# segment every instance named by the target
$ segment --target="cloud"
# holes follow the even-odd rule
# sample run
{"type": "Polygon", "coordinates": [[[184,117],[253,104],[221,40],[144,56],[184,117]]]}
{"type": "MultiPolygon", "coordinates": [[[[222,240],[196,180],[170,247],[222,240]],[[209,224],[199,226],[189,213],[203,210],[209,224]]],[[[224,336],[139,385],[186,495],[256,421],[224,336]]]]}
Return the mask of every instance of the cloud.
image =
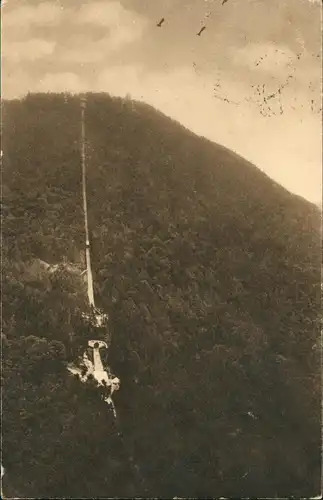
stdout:
{"type": "Polygon", "coordinates": [[[105,38],[97,42],[89,41],[81,35],[69,41],[69,46],[61,50],[59,58],[60,62],[84,65],[91,64],[96,64],[102,62],[110,51],[109,44],[108,45],[109,40],[105,38]]]}
{"type": "MultiPolygon", "coordinates": [[[[3,37],[5,49],[3,53],[5,59],[13,64],[48,57],[48,63],[56,47],[55,62],[57,70],[60,63],[75,64],[87,64],[100,63],[110,54],[140,39],[147,25],[147,19],[133,11],[125,9],[118,1],[96,2],[62,9],[59,5],[47,1],[33,6],[20,6],[4,11],[3,19],[4,33],[3,37]],[[51,27],[56,29],[50,32],[51,39],[57,41],[38,39],[40,31],[34,32],[34,28],[42,28],[51,27]],[[93,35],[93,31],[100,29],[101,38],[93,35]]],[[[41,38],[47,38],[47,34],[42,31],[41,38]]]]}
{"type": "Polygon", "coordinates": [[[94,38],[92,34],[85,29],[81,35],[73,36],[68,39],[66,45],[60,52],[59,60],[65,63],[90,64],[99,63],[105,60],[109,54],[121,49],[132,43],[138,41],[142,38],[144,31],[147,26],[147,20],[143,17],[134,12],[125,9],[120,3],[112,1],[107,3],[97,2],[81,6],[74,18],[74,22],[81,26],[88,27],[93,25],[92,29],[96,29],[94,27],[106,28],[106,33],[99,39],[94,38]]]}
{"type": "Polygon", "coordinates": [[[86,83],[76,74],[72,72],[67,72],[63,73],[47,73],[39,82],[37,86],[37,91],[42,92],[47,92],[47,91],[60,93],[61,92],[70,91],[76,93],[86,90],[86,83]]]}
{"type": "Polygon", "coordinates": [[[87,25],[106,28],[107,32],[109,47],[111,50],[115,50],[126,44],[140,40],[146,27],[148,26],[148,20],[143,16],[133,11],[125,9],[122,4],[116,1],[102,2],[99,1],[81,6],[74,18],[74,22],[80,25],[87,25]]]}
{"type": "Polygon", "coordinates": [[[80,65],[101,63],[111,54],[134,41],[139,37],[122,25],[118,30],[112,30],[105,36],[98,40],[94,40],[88,35],[84,34],[72,37],[68,40],[68,44],[66,47],[62,47],[57,60],[60,62],[71,64],[82,64],[80,65]]]}
{"type": "Polygon", "coordinates": [[[277,45],[268,43],[263,43],[259,44],[250,44],[232,53],[233,62],[237,65],[244,65],[251,69],[256,69],[265,72],[273,73],[278,72],[287,67],[290,67],[297,59],[297,55],[287,47],[277,45]]]}
{"type": "Polygon", "coordinates": [[[98,1],[89,3],[81,6],[75,18],[75,22],[83,24],[91,24],[109,27],[125,23],[134,24],[139,21],[142,21],[143,17],[133,11],[125,9],[121,3],[117,1],[110,1],[106,2],[98,1]]]}
{"type": "Polygon", "coordinates": [[[44,2],[31,6],[20,6],[13,9],[9,10],[10,2],[8,2],[8,7],[3,10],[2,21],[5,28],[23,28],[30,27],[34,25],[45,26],[50,26],[57,25],[61,20],[63,16],[63,11],[60,6],[51,2],[44,2]]]}
{"type": "Polygon", "coordinates": [[[55,49],[56,45],[56,41],[50,41],[42,39],[29,39],[29,40],[18,42],[12,42],[12,41],[3,43],[3,59],[9,61],[13,64],[17,64],[26,61],[35,61],[52,55],[55,49]]]}

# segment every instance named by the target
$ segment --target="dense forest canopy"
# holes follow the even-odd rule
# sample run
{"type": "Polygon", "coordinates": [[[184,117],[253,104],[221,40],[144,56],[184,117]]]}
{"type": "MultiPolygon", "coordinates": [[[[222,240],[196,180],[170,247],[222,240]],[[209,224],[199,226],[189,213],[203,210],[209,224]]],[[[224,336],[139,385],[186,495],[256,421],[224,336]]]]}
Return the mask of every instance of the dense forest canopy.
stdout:
{"type": "Polygon", "coordinates": [[[80,97],[63,94],[40,94],[2,103],[3,195],[3,438],[2,449],[9,497],[16,490],[24,497],[219,497],[315,496],[320,490],[320,254],[320,213],[316,207],[282,188],[254,166],[231,151],[195,135],[147,105],[102,94],[87,95],[86,124],[89,204],[95,286],[99,305],[109,314],[112,341],[107,360],[122,381],[122,388],[115,397],[119,418],[119,429],[91,384],[83,385],[67,371],[66,364],[78,354],[88,338],[80,315],[85,306],[85,288],[79,274],[84,265],[80,157],[80,97]],[[47,265],[59,265],[53,274],[47,265]]]}

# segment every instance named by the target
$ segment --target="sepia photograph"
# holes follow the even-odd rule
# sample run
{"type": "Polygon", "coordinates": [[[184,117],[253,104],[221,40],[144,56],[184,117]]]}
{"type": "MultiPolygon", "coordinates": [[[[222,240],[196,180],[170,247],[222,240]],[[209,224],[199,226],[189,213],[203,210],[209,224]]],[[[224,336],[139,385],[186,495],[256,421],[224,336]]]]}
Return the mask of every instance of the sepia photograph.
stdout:
{"type": "Polygon", "coordinates": [[[322,497],[322,16],[322,0],[1,0],[1,499],[317,499],[322,497]]]}

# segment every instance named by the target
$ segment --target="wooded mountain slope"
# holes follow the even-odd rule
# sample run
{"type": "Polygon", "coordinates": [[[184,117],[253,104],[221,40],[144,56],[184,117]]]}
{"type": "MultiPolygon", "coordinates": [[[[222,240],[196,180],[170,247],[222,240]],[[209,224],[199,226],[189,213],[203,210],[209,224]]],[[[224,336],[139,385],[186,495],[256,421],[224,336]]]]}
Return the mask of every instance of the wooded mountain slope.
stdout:
{"type": "Polygon", "coordinates": [[[81,496],[234,497],[313,496],[320,492],[320,367],[319,344],[320,275],[320,213],[316,207],[283,189],[250,163],[228,150],[194,134],[147,105],[98,94],[87,96],[86,120],[89,205],[96,289],[99,304],[109,313],[112,338],[109,361],[122,382],[122,388],[115,398],[124,437],[122,451],[111,419],[89,388],[82,387],[66,373],[66,361],[75,355],[80,335],[84,293],[67,271],[57,279],[31,275],[30,269],[37,262],[82,264],[84,236],[81,193],[80,142],[80,100],[77,96],[46,94],[3,103],[3,201],[4,219],[3,326],[4,336],[3,461],[11,481],[25,496],[81,496]]]}

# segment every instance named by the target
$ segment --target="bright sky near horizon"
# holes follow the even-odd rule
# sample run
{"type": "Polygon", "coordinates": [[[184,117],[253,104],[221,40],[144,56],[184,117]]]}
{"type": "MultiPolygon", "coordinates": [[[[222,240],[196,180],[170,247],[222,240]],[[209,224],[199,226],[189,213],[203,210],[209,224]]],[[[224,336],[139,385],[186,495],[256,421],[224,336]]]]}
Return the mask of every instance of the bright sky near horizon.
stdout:
{"type": "Polygon", "coordinates": [[[8,0],[2,3],[2,89],[4,98],[20,97],[28,92],[49,91],[58,92],[103,91],[122,96],[129,94],[134,98],[147,102],[178,121],[194,132],[232,149],[248,159],[289,190],[315,203],[321,200],[322,129],[321,124],[321,25],[322,9],[321,0],[227,0],[223,5],[221,0],[8,0]],[[163,16],[165,20],[161,27],[156,26],[163,16]],[[205,30],[197,36],[203,25],[205,30]]]}

